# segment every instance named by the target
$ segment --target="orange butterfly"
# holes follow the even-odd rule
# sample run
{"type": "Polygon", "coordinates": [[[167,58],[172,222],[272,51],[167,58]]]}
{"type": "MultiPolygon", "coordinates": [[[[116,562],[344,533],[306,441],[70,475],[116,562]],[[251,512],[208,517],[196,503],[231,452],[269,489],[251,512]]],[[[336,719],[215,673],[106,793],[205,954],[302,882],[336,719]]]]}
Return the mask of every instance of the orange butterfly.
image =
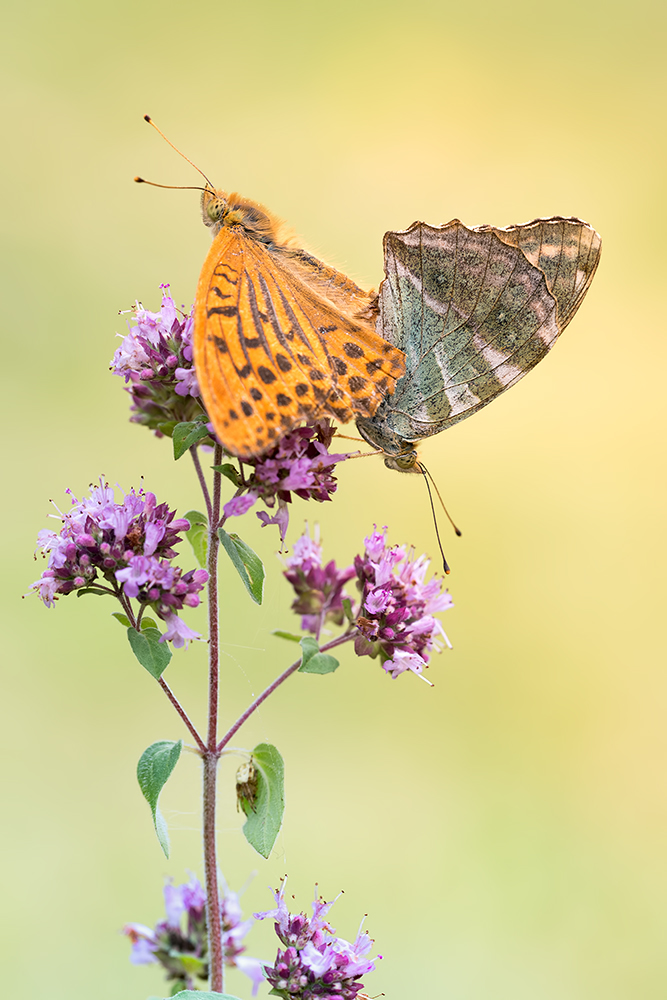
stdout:
{"type": "Polygon", "coordinates": [[[405,370],[404,352],[383,340],[371,326],[371,296],[346,277],[297,246],[280,221],[255,202],[214,189],[203,173],[206,183],[201,200],[203,222],[213,230],[214,240],[201,272],[195,301],[194,360],[201,395],[218,437],[227,452],[242,458],[257,457],[274,446],[278,439],[302,423],[329,416],[344,422],[355,416],[372,416],[405,370]]]}

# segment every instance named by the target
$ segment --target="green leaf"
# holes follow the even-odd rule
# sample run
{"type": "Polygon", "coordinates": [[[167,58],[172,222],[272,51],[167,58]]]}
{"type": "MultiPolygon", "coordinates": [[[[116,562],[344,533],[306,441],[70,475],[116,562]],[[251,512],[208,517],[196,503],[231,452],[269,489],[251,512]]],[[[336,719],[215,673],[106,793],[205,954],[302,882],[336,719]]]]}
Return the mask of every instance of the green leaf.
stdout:
{"type": "Polygon", "coordinates": [[[354,618],[352,611],[352,603],[350,599],[345,596],[342,601],[343,610],[346,617],[348,621],[353,622],[354,618]]]}
{"type": "Polygon", "coordinates": [[[198,524],[207,525],[208,521],[207,516],[201,512],[193,509],[186,512],[183,517],[189,521],[191,525],[198,524]]]}
{"type": "Polygon", "coordinates": [[[170,421],[165,421],[157,423],[157,428],[160,432],[166,436],[171,438],[173,434],[174,427],[177,426],[177,421],[172,420],[170,421]]]}
{"type": "Polygon", "coordinates": [[[114,596],[110,594],[109,595],[109,591],[100,589],[93,586],[88,587],[80,588],[76,590],[77,597],[79,597],[90,594],[96,596],[114,596]]]}
{"type": "Polygon", "coordinates": [[[159,641],[161,633],[157,628],[150,627],[140,632],[130,627],[127,631],[128,638],[134,654],[140,663],[155,679],[159,679],[169,663],[172,655],[167,643],[159,641]]]}
{"type": "Polygon", "coordinates": [[[229,463],[226,463],[221,465],[212,466],[212,471],[217,472],[229,479],[237,488],[242,485],[242,478],[237,468],[233,465],[229,463]]]}
{"type": "MultiPolygon", "coordinates": [[[[158,627],[155,620],[148,616],[144,616],[141,621],[141,630],[143,631],[147,629],[157,629],[158,627]]],[[[120,624],[127,628],[132,628],[129,618],[125,614],[117,612],[111,615],[118,620],[120,624]]]]}
{"type": "Polygon", "coordinates": [[[157,836],[165,856],[169,858],[169,842],[166,823],[158,807],[158,801],[160,793],[171,774],[180,756],[183,743],[181,739],[177,742],[169,741],[158,741],[147,748],[142,755],[137,765],[137,778],[142,792],[150,806],[157,836]]]}
{"type": "Polygon", "coordinates": [[[230,558],[253,601],[261,606],[263,596],[264,578],[265,574],[262,562],[253,550],[235,533],[228,533],[222,528],[218,528],[218,535],[222,544],[230,558]]]}
{"type": "Polygon", "coordinates": [[[335,671],[339,665],[339,661],[335,658],[325,653],[321,653],[318,644],[314,638],[310,636],[305,636],[299,641],[303,651],[302,658],[302,662],[298,672],[303,672],[323,675],[335,671]]]}
{"type": "Polygon", "coordinates": [[[207,562],[208,542],[208,521],[206,515],[194,510],[188,511],[184,516],[190,523],[191,527],[185,534],[201,567],[205,567],[207,562]]]}
{"type": "Polygon", "coordinates": [[[268,858],[275,842],[281,826],[284,809],[284,763],[279,751],[271,744],[261,743],[252,750],[252,757],[256,772],[257,787],[253,805],[254,809],[248,817],[243,827],[243,832],[250,845],[264,858],[268,858]]]}
{"type": "Polygon", "coordinates": [[[301,636],[299,635],[280,630],[274,630],[271,634],[284,639],[297,643],[301,641],[301,636]]]}
{"type": "Polygon", "coordinates": [[[210,435],[205,425],[200,421],[179,422],[174,428],[172,436],[175,461],[178,460],[193,445],[210,435]]]}

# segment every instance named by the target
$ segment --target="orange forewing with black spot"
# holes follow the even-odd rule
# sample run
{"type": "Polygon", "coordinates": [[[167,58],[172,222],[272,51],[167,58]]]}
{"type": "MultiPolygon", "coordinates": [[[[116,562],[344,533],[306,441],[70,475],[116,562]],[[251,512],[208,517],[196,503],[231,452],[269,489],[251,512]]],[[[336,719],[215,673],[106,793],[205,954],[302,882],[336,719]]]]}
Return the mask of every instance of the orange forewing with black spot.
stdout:
{"type": "Polygon", "coordinates": [[[216,233],[199,280],[195,309],[194,360],[201,394],[219,440],[228,452],[243,458],[257,457],[274,445],[280,437],[302,423],[328,415],[343,422],[357,416],[371,416],[404,371],[404,354],[379,336],[363,314],[370,306],[370,297],[347,278],[281,237],[279,225],[262,207],[233,195],[206,191],[202,200],[204,220],[216,233]]]}

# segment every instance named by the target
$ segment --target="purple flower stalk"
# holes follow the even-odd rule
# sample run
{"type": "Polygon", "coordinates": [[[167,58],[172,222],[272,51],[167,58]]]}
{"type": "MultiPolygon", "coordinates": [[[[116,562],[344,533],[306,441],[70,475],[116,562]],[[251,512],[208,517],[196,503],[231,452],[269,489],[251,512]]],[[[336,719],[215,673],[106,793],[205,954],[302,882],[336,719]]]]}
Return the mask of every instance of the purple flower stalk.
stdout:
{"type": "MultiPolygon", "coordinates": [[[[160,963],[166,971],[167,980],[174,983],[175,990],[197,989],[196,980],[207,980],[209,975],[208,958],[208,936],[206,914],[206,897],[202,886],[195,876],[191,875],[189,882],[175,887],[170,881],[165,885],[164,892],[166,919],[157,923],[153,929],[138,923],[128,923],[123,930],[132,943],[130,961],[136,965],[160,963]]],[[[238,895],[225,886],[220,902],[220,915],[225,966],[239,968],[253,983],[253,997],[264,979],[262,962],[244,954],[245,946],[241,943],[253,924],[253,919],[243,921],[238,895]]]]}
{"type": "Polygon", "coordinates": [[[132,395],[132,421],[150,427],[160,437],[176,423],[190,421],[204,416],[194,367],[192,346],[193,316],[178,312],[166,284],[161,286],[163,293],[161,308],[157,313],[149,312],[137,303],[133,323],[111,361],[111,372],[125,378],[127,391],[132,395]]]}
{"type": "Polygon", "coordinates": [[[348,454],[329,454],[328,450],[335,433],[335,428],[326,417],[312,425],[303,426],[285,435],[271,451],[258,458],[243,462],[252,469],[238,494],[223,507],[224,516],[237,516],[247,512],[259,498],[270,508],[278,507],[273,517],[264,511],[256,513],[263,525],[278,524],[281,540],[285,538],[289,517],[288,506],[294,493],[302,499],[323,502],[330,500],[337,487],[337,482],[332,472],[333,466],[347,458],[348,454]]]}
{"type": "Polygon", "coordinates": [[[48,568],[32,586],[48,608],[53,606],[58,597],[89,587],[99,593],[109,593],[119,598],[125,611],[131,611],[130,598],[140,602],[139,618],[148,605],[168,625],[161,641],[170,641],[177,647],[200,637],[177,616],[184,606],[195,607],[200,603],[199,593],[208,579],[208,573],[202,569],[185,572],[171,562],[177,553],[173,547],[181,541],[181,533],[191,527],[187,519],[178,519],[166,504],[157,504],[155,494],[132,490],[124,496],[122,503],[116,503],[113,489],[101,479],[98,486],[91,486],[89,497],[79,500],[72,495],[72,505],[66,513],[58,512],[64,524],[60,532],[41,530],[38,536],[38,549],[48,556],[48,568]]]}
{"type": "Polygon", "coordinates": [[[364,987],[360,977],[375,969],[375,961],[368,957],[373,941],[361,928],[353,944],[338,936],[325,918],[334,901],[326,902],[317,896],[312,904],[313,916],[309,918],[303,913],[294,916],[289,913],[284,898],[285,882],[279,890],[275,891],[276,909],[254,914],[256,919],[274,919],[276,934],[285,947],[279,949],[273,966],[264,966],[264,973],[272,988],[271,993],[287,1000],[354,1000],[364,987]]]}
{"type": "Polygon", "coordinates": [[[380,658],[384,670],[393,678],[408,670],[420,676],[427,665],[431,651],[451,646],[439,620],[433,616],[454,606],[449,592],[442,589],[444,581],[437,575],[426,581],[430,560],[424,555],[415,558],[413,549],[386,545],[386,526],[381,533],[376,530],[366,538],[364,555],[355,557],[354,566],[340,571],[333,560],[323,567],[321,546],[306,533],[296,543],[284,574],[294,588],[297,596],[291,608],[302,615],[302,628],[318,635],[325,619],[341,624],[343,620],[344,584],[355,575],[360,598],[352,612],[355,653],[380,658]]]}

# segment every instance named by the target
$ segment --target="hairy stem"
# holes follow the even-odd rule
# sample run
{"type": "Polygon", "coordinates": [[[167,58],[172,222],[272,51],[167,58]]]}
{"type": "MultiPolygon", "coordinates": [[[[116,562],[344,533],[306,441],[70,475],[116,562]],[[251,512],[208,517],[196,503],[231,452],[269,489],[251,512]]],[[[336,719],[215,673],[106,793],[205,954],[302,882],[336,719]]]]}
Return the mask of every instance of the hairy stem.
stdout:
{"type": "Polygon", "coordinates": [[[193,737],[200,751],[205,752],[206,746],[200,736],[184,709],[164,679],[160,676],[158,683],[179,715],[193,737]]]}
{"type": "Polygon", "coordinates": [[[222,943],[222,930],[220,912],[215,830],[216,810],[216,788],[218,757],[216,753],[207,750],[203,758],[203,833],[204,859],[207,905],[207,920],[209,944],[210,976],[210,987],[213,992],[224,992],[224,959],[222,943]]]}
{"type": "MultiPolygon", "coordinates": [[[[209,517],[207,568],[209,574],[208,589],[209,661],[208,730],[205,750],[203,754],[203,842],[207,905],[207,918],[209,942],[210,986],[213,992],[224,992],[224,960],[220,914],[216,843],[216,783],[219,754],[217,748],[217,731],[219,684],[219,613],[217,576],[219,543],[217,535],[217,525],[220,515],[221,491],[221,474],[214,473],[212,498],[209,502],[207,490],[205,495],[209,517]]],[[[222,458],[222,449],[216,445],[213,464],[220,465],[222,458]]]]}
{"type": "Polygon", "coordinates": [[[202,469],[197,450],[197,445],[190,447],[190,452],[205,502],[209,524],[213,521],[212,512],[212,506],[207,483],[202,469]]]}

